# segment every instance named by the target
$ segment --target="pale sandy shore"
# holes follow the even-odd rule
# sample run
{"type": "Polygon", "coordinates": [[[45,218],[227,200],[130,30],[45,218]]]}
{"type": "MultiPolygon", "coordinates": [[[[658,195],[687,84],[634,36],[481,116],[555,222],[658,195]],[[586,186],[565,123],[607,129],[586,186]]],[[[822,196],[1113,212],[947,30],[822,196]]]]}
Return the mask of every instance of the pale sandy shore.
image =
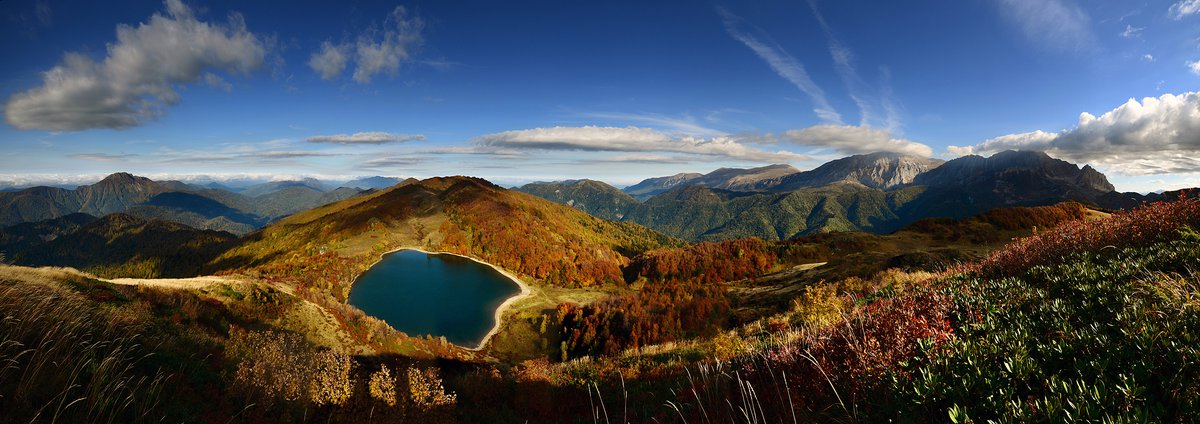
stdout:
{"type": "Polygon", "coordinates": [[[388,254],[404,250],[411,250],[433,255],[449,255],[464,258],[492,268],[512,281],[520,287],[521,292],[507,299],[496,309],[494,318],[495,322],[492,328],[476,347],[462,347],[465,349],[473,351],[478,351],[483,349],[494,335],[499,332],[502,322],[503,315],[513,304],[521,299],[531,295],[533,291],[522,280],[513,274],[493,264],[488,263],[472,257],[449,252],[428,251],[417,247],[401,247],[390,251],[382,253],[379,258],[371,265],[372,267],[379,262],[388,254]]]}

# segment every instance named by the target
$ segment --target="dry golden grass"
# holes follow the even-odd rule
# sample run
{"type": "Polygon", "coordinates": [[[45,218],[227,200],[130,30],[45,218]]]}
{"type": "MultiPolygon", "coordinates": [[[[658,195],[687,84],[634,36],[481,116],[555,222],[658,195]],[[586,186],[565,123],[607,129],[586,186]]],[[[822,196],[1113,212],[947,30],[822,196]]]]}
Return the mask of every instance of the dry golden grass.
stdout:
{"type": "Polygon", "coordinates": [[[90,280],[90,276],[71,269],[0,266],[0,407],[5,419],[39,422],[130,422],[157,421],[163,417],[157,412],[167,377],[161,371],[147,373],[139,368],[147,355],[138,326],[102,309],[82,294],[65,288],[64,283],[90,280]]]}

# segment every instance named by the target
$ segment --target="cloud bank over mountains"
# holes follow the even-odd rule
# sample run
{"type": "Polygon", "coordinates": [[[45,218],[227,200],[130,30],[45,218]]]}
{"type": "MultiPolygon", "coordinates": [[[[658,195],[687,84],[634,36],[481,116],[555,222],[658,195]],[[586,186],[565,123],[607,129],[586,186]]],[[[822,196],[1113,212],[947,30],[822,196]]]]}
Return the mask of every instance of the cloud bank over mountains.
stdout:
{"type": "Polygon", "coordinates": [[[1200,172],[1200,93],[1188,92],[1181,94],[1165,94],[1159,97],[1147,97],[1140,101],[1132,99],[1112,110],[1096,116],[1086,112],[1081,113],[1075,127],[1056,132],[1038,131],[1000,136],[972,146],[948,146],[948,153],[957,156],[969,154],[985,155],[1008,149],[1043,150],[1054,156],[1076,162],[1085,162],[1127,175],[1137,175],[1200,172]]]}

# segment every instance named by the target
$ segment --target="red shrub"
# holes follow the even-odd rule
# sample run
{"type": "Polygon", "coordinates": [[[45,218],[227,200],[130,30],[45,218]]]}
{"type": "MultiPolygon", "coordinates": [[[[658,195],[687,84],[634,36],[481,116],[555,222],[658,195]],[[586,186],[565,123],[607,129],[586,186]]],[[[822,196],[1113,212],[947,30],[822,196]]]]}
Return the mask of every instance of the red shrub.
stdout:
{"type": "Polygon", "coordinates": [[[949,319],[951,300],[948,296],[933,291],[914,294],[880,300],[854,312],[845,322],[827,327],[809,336],[766,352],[761,361],[754,361],[747,366],[752,379],[761,380],[775,378],[773,372],[782,371],[786,374],[788,386],[793,388],[791,403],[797,407],[818,410],[841,401],[847,404],[863,402],[876,393],[889,373],[903,372],[899,363],[912,359],[919,352],[921,341],[928,341],[938,346],[955,336],[949,319]]]}
{"type": "Polygon", "coordinates": [[[1054,229],[1020,239],[988,255],[985,259],[967,271],[978,271],[985,276],[1010,276],[1020,274],[1031,267],[1051,262],[1070,254],[1088,251],[1098,251],[1107,247],[1121,248],[1141,246],[1177,238],[1181,226],[1197,227],[1200,223],[1200,198],[1190,193],[1182,195],[1180,199],[1168,202],[1157,202],[1143,205],[1129,212],[1118,212],[1105,219],[1075,221],[1064,224],[1054,229]]]}

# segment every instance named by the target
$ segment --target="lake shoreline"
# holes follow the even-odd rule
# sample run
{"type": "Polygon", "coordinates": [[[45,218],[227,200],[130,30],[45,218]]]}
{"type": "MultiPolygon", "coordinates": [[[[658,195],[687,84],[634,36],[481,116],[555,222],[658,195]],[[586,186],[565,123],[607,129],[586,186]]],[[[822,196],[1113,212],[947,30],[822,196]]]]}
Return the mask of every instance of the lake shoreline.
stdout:
{"type": "MultiPolygon", "coordinates": [[[[491,329],[484,337],[476,347],[470,347],[453,344],[469,351],[480,351],[484,349],[492,337],[499,332],[504,314],[514,303],[533,294],[532,289],[514,274],[496,265],[465,255],[449,252],[430,251],[416,247],[400,247],[380,254],[378,259],[366,269],[370,269],[383,260],[385,255],[406,250],[416,251],[429,255],[449,255],[467,259],[491,268],[516,284],[520,289],[520,293],[510,297],[498,306],[494,314],[495,322],[491,329]]],[[[355,280],[357,283],[358,276],[355,280]]]]}

